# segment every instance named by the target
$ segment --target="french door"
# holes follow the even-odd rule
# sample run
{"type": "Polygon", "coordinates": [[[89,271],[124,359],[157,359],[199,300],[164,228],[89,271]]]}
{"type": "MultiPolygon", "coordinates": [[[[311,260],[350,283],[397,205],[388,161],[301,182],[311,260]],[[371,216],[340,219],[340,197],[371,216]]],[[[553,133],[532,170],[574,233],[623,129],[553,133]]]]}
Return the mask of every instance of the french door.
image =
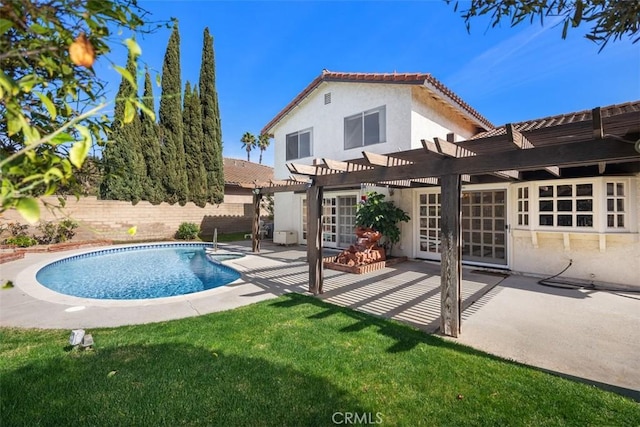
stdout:
{"type": "MultiPolygon", "coordinates": [[[[486,190],[466,191],[462,192],[461,206],[462,214],[462,259],[465,261],[504,266],[507,266],[506,197],[506,188],[496,190],[486,190]]],[[[418,195],[418,218],[417,225],[419,238],[417,252],[418,258],[440,259],[440,232],[441,198],[440,193],[432,192],[418,195]]]]}
{"type": "MultiPolygon", "coordinates": [[[[358,199],[358,195],[341,195],[339,196],[331,196],[323,198],[322,219],[322,238],[324,247],[338,247],[345,248],[354,243],[356,239],[354,231],[355,227],[356,207],[358,199]]],[[[302,222],[303,238],[306,242],[307,237],[306,210],[306,199],[302,200],[302,222]]]]}

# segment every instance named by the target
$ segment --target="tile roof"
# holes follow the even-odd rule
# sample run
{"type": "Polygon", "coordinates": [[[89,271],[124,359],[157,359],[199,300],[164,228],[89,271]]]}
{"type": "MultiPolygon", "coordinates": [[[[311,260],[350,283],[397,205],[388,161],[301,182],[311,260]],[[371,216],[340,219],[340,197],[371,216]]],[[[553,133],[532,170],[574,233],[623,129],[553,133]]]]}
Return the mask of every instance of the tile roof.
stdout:
{"type": "MultiPolygon", "coordinates": [[[[592,110],[585,110],[574,112],[530,120],[513,124],[514,129],[520,132],[531,132],[544,129],[555,126],[588,121],[592,121],[592,110]]],[[[601,118],[604,120],[628,113],[640,113],[640,100],[624,103],[601,107],[601,118]]],[[[506,135],[506,126],[501,126],[490,130],[476,134],[469,140],[480,139],[495,136],[506,135]]]]}
{"type": "Polygon", "coordinates": [[[459,110],[469,115],[488,130],[494,127],[492,123],[469,105],[453,92],[438,80],[428,73],[359,73],[335,72],[323,70],[321,74],[317,77],[286,106],[262,129],[261,133],[267,133],[285,116],[296,106],[301,102],[323,82],[348,82],[371,83],[402,84],[423,85],[435,92],[447,102],[455,107],[459,110]]]}
{"type": "Polygon", "coordinates": [[[274,170],[272,167],[238,159],[228,158],[224,158],[224,169],[225,185],[234,185],[243,187],[248,186],[253,187],[254,182],[264,185],[274,178],[274,170]]]}

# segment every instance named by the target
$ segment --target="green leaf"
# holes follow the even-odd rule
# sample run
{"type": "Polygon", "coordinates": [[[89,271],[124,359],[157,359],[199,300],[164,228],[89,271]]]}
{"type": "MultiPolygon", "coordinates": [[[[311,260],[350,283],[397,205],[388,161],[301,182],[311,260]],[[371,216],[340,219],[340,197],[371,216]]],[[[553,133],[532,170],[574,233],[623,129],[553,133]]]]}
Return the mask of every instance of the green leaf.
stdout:
{"type": "Polygon", "coordinates": [[[19,199],[16,205],[16,209],[24,219],[28,222],[32,224],[36,223],[40,217],[40,209],[38,203],[36,199],[29,197],[19,199]]]}
{"type": "Polygon", "coordinates": [[[1,35],[8,31],[12,26],[12,22],[8,20],[4,19],[0,19],[0,35],[1,35]]]}
{"type": "Polygon", "coordinates": [[[87,156],[91,146],[91,136],[88,129],[85,127],[77,124],[76,128],[82,136],[81,140],[74,143],[69,152],[69,160],[76,168],[80,169],[83,163],[87,156]]]}
{"type": "Polygon", "coordinates": [[[133,87],[137,87],[136,83],[133,77],[130,72],[126,69],[120,66],[116,65],[114,65],[114,69],[119,73],[123,76],[122,77],[126,79],[133,87]]]}
{"type": "Polygon", "coordinates": [[[129,38],[124,41],[124,42],[129,50],[130,53],[134,58],[140,56],[142,52],[141,48],[133,38],[129,38]]]}
{"type": "Polygon", "coordinates": [[[49,29],[39,24],[35,23],[29,27],[29,30],[37,34],[43,35],[48,33],[49,31],[49,29]]]}
{"type": "Polygon", "coordinates": [[[138,99],[135,99],[134,102],[136,103],[137,107],[141,109],[141,111],[145,114],[153,121],[155,121],[155,112],[150,109],[142,102],[138,99]]]}
{"type": "Polygon", "coordinates": [[[72,136],[67,133],[62,132],[50,140],[51,144],[56,145],[65,143],[70,142],[75,140],[72,136]]]}
{"type": "Polygon", "coordinates": [[[12,95],[14,96],[18,94],[19,90],[18,86],[17,86],[13,80],[9,77],[1,70],[0,71],[0,86],[1,86],[8,92],[12,95]]]}
{"type": "Polygon", "coordinates": [[[51,117],[52,120],[55,120],[57,115],[56,107],[53,103],[50,98],[49,98],[44,94],[40,92],[34,92],[34,93],[41,101],[49,113],[51,117]]]}
{"type": "Polygon", "coordinates": [[[130,123],[133,121],[135,114],[135,108],[132,103],[130,99],[127,99],[125,103],[124,120],[123,118],[124,123],[130,123]]]}

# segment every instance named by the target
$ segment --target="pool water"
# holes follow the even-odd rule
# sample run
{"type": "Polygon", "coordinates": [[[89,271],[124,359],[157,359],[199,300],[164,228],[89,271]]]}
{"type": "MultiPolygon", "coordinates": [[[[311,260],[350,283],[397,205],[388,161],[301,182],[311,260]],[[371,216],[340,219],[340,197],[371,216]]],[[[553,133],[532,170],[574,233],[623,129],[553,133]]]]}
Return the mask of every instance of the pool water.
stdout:
{"type": "Polygon", "coordinates": [[[194,293],[226,285],[240,278],[240,273],[228,266],[212,262],[207,259],[204,245],[191,245],[171,245],[128,247],[95,252],[67,258],[48,265],[38,271],[36,278],[41,284],[54,291],[64,294],[80,297],[102,299],[153,299],[194,293]]]}

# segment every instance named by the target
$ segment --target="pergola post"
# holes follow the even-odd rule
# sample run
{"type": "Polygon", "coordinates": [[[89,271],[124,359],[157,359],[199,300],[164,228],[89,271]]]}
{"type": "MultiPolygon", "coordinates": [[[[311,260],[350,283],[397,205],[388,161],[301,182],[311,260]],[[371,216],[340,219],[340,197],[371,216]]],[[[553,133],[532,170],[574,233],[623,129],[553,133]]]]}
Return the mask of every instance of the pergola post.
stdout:
{"type": "Polygon", "coordinates": [[[461,231],[461,210],[460,206],[461,192],[461,184],[460,175],[445,175],[440,178],[441,184],[441,315],[441,332],[446,336],[458,337],[460,332],[461,316],[461,231]]]}
{"type": "Polygon", "coordinates": [[[307,257],[309,265],[309,291],[315,295],[323,293],[323,270],[322,239],[322,216],[323,186],[318,186],[313,183],[307,190],[307,257]]]}
{"type": "Polygon", "coordinates": [[[258,191],[254,190],[253,195],[253,206],[254,210],[253,214],[252,233],[252,252],[256,253],[260,253],[260,242],[261,238],[260,231],[260,218],[261,208],[262,194],[258,191]]]}

